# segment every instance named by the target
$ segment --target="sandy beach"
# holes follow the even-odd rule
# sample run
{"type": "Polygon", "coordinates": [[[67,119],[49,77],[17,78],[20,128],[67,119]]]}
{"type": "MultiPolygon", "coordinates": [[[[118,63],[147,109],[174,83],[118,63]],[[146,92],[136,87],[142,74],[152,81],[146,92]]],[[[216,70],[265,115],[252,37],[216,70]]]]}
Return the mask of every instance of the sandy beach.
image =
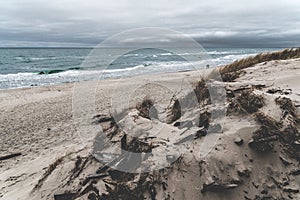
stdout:
{"type": "MultiPolygon", "coordinates": [[[[47,167],[59,157],[73,151],[84,148],[76,130],[72,116],[72,100],[74,87],[74,83],[60,85],[7,90],[2,90],[0,94],[1,102],[1,155],[13,154],[21,151],[22,155],[13,159],[9,159],[1,162],[1,195],[10,199],[16,194],[16,199],[21,198],[23,193],[15,192],[20,190],[20,185],[23,185],[22,181],[26,181],[29,186],[23,188],[25,193],[30,192],[35,183],[43,173],[42,170],[47,167]],[[16,175],[17,169],[21,170],[16,175]]],[[[132,87],[135,78],[105,80],[100,83],[92,82],[93,85],[97,85],[96,98],[97,111],[102,114],[108,114],[110,107],[110,99],[113,91],[116,86],[121,85],[125,96],[128,88],[132,87]]],[[[192,82],[196,80],[195,73],[189,72],[153,75],[147,75],[142,78],[145,80],[155,80],[175,87],[185,78],[191,79],[192,82]]]]}
{"type": "MultiPolygon", "coordinates": [[[[18,156],[0,161],[0,199],[6,200],[51,199],[198,199],[300,199],[299,131],[300,91],[299,81],[300,73],[300,59],[266,61],[238,70],[238,74],[232,81],[222,82],[214,81],[215,85],[221,84],[225,89],[226,101],[218,104],[211,103],[204,96],[197,108],[188,108],[179,116],[175,113],[176,101],[171,101],[175,93],[178,100],[184,99],[203,77],[210,74],[213,69],[172,73],[164,73],[117,79],[111,79],[88,83],[96,88],[94,93],[96,109],[94,118],[90,118],[91,125],[97,119],[97,124],[107,135],[112,134],[112,129],[116,128],[116,134],[109,137],[119,146],[125,131],[137,133],[150,125],[146,138],[154,135],[157,139],[144,141],[153,150],[153,154],[162,155],[165,159],[164,149],[172,144],[178,144],[190,135],[194,136],[187,150],[177,159],[173,160],[166,168],[152,171],[145,174],[135,174],[131,177],[125,172],[118,174],[113,168],[99,173],[95,172],[104,165],[90,155],[91,148],[84,145],[74,123],[74,90],[76,83],[72,83],[50,86],[5,90],[0,90],[0,156],[21,153],[18,156]],[[102,117],[110,117],[112,110],[112,104],[127,104],[130,109],[119,119],[125,130],[119,130],[111,120],[106,120],[102,117]],[[217,139],[211,151],[204,158],[199,155],[201,145],[209,135],[217,135],[217,139]],[[156,107],[156,119],[145,116],[149,110],[142,115],[144,107],[137,106],[146,98],[153,100],[156,107]],[[203,114],[219,108],[227,113],[222,119],[212,119],[203,114]],[[212,134],[201,122],[203,115],[214,130],[212,134]],[[160,126],[164,127],[157,135],[153,134],[160,126]],[[198,129],[191,129],[186,123],[191,123],[198,129]],[[104,175],[94,178],[86,178],[96,174],[104,175]],[[161,111],[171,105],[171,110],[161,111]],[[195,125],[197,119],[200,124],[195,125]],[[181,125],[175,127],[176,122],[181,125]],[[117,179],[112,175],[116,173],[117,179]],[[133,116],[134,122],[130,121],[133,116]]],[[[130,150],[133,139],[128,137],[126,147],[130,150]]],[[[149,160],[156,163],[157,157],[149,160]]]]}

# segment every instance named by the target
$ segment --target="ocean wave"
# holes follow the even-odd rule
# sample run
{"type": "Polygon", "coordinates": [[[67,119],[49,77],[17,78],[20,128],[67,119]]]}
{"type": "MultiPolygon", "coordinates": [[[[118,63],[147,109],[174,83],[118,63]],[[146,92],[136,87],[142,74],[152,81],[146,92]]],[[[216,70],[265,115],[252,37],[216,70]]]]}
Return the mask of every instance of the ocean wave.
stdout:
{"type": "Polygon", "coordinates": [[[15,60],[17,60],[25,62],[44,61],[42,60],[56,60],[73,59],[84,59],[87,57],[85,56],[75,56],[71,55],[73,56],[56,56],[40,57],[33,57],[19,56],[12,58],[15,60]]]}
{"type": "Polygon", "coordinates": [[[13,74],[0,74],[0,79],[1,77],[0,81],[1,79],[0,83],[3,79],[4,78],[9,78],[7,77],[12,78],[21,77],[25,76],[24,77],[28,76],[35,75],[35,73],[17,73],[13,74]]]}
{"type": "Polygon", "coordinates": [[[19,57],[14,57],[14,60],[27,61],[34,61],[47,60],[51,60],[56,58],[50,57],[32,57],[18,56],[19,57]]]}
{"type": "Polygon", "coordinates": [[[235,61],[236,60],[237,60],[247,57],[255,55],[256,54],[242,54],[238,55],[230,54],[231,55],[227,55],[213,59],[212,62],[214,62],[216,66],[224,65],[229,64],[235,61]]]}
{"type": "MultiPolygon", "coordinates": [[[[27,73],[5,74],[0,75],[0,89],[8,88],[25,87],[39,85],[47,85],[63,83],[68,82],[74,82],[86,80],[95,80],[111,78],[116,78],[132,76],[143,74],[157,73],[164,72],[172,72],[190,70],[195,70],[205,68],[208,63],[211,67],[229,64],[235,60],[250,56],[255,54],[225,54],[216,58],[205,58],[209,60],[204,60],[196,62],[176,61],[150,61],[144,60],[144,63],[135,65],[136,66],[124,67],[121,62],[120,66],[116,65],[107,67],[106,69],[103,69],[103,66],[95,67],[87,69],[83,67],[85,66],[72,67],[64,69],[59,68],[55,69],[43,70],[32,73],[27,73]]],[[[198,55],[205,52],[199,52],[198,55]]],[[[169,56],[174,54],[168,53],[169,56]]],[[[157,55],[162,55],[160,54],[154,54],[157,55]]]]}
{"type": "Polygon", "coordinates": [[[208,51],[207,53],[210,55],[222,55],[233,54],[235,55],[240,54],[244,54],[242,53],[244,52],[240,51],[236,50],[238,51],[208,51]]]}
{"type": "Polygon", "coordinates": [[[124,55],[122,56],[124,57],[137,57],[141,54],[126,54],[124,55]]]}
{"type": "Polygon", "coordinates": [[[158,54],[164,56],[169,56],[174,54],[171,53],[160,53],[162,54],[158,54]]]}
{"type": "Polygon", "coordinates": [[[34,61],[47,60],[51,60],[54,58],[50,57],[45,57],[47,58],[43,57],[33,57],[28,59],[34,61]]]}
{"type": "Polygon", "coordinates": [[[83,68],[77,67],[72,67],[70,68],[64,69],[60,69],[46,70],[41,71],[37,72],[38,75],[51,74],[60,73],[66,71],[75,70],[79,70],[83,68]]]}
{"type": "Polygon", "coordinates": [[[136,75],[153,73],[164,72],[173,72],[177,71],[195,69],[193,64],[189,63],[172,62],[159,63],[145,64],[137,65],[133,67],[129,67],[121,69],[112,69],[108,68],[103,70],[83,70],[82,68],[78,68],[74,69],[70,68],[67,70],[58,70],[44,71],[36,73],[27,73],[5,74],[0,74],[0,89],[11,88],[27,87],[31,86],[50,85],[69,82],[73,82],[89,80],[95,80],[111,78],[116,78],[132,76],[136,75]]]}
{"type": "Polygon", "coordinates": [[[150,65],[145,65],[141,64],[143,65],[138,65],[133,67],[129,67],[121,69],[108,69],[110,68],[102,70],[102,72],[111,73],[120,72],[131,71],[135,70],[146,69],[144,68],[150,65]]]}

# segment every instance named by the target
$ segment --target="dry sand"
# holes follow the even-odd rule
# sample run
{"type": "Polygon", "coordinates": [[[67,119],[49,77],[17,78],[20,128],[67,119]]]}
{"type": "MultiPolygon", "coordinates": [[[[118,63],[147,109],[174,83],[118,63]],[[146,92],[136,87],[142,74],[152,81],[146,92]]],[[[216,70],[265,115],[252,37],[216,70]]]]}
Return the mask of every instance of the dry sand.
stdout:
{"type": "MultiPolygon", "coordinates": [[[[258,122],[265,116],[271,117],[274,122],[281,124],[277,131],[285,133],[286,127],[290,125],[299,130],[299,123],[293,113],[283,109],[274,101],[278,96],[290,98],[296,108],[298,116],[300,103],[300,59],[294,59],[261,63],[243,70],[243,74],[233,82],[224,83],[227,93],[225,105],[211,105],[207,102],[197,108],[189,110],[180,118],[169,124],[165,123],[172,114],[161,112],[175,93],[179,99],[186,96],[200,77],[198,72],[183,72],[167,74],[149,75],[120,79],[105,80],[98,83],[89,82],[98,86],[95,93],[96,105],[96,113],[100,121],[102,116],[108,116],[111,112],[111,102],[119,105],[129,103],[131,109],[120,120],[126,132],[139,133],[148,126],[146,138],[155,133],[156,140],[146,144],[159,144],[153,151],[164,159],[167,153],[163,151],[167,146],[197,132],[191,128],[181,135],[183,129],[173,126],[174,123],[190,120],[194,123],[200,113],[218,108],[224,108],[233,102],[242,102],[240,95],[248,94],[254,98],[263,97],[264,104],[253,111],[250,104],[250,111],[244,106],[240,111],[238,104],[232,104],[225,118],[217,120],[209,125],[222,125],[221,131],[217,131],[217,142],[207,156],[201,157],[199,148],[205,139],[214,133],[197,137],[191,141],[187,151],[178,159],[164,169],[140,175],[136,174],[119,173],[112,169],[104,170],[100,178],[87,179],[88,175],[94,174],[102,165],[89,154],[90,149],[84,147],[73,122],[72,100],[74,92],[74,84],[8,90],[0,92],[0,156],[19,152],[23,155],[0,161],[0,199],[54,199],[54,195],[70,193],[79,199],[180,199],[300,199],[299,138],[277,138],[273,141],[267,141],[269,136],[252,137],[266,122],[258,122]],[[150,120],[139,115],[140,111],[135,108],[136,104],[142,101],[145,96],[152,98],[157,106],[159,120],[150,120]],[[264,152],[258,151],[257,144],[266,148],[271,144],[272,148],[264,152]],[[149,83],[132,91],[137,85],[139,79],[149,83]],[[128,97],[129,101],[122,98],[128,97]]],[[[117,129],[116,135],[110,137],[118,145],[125,132],[117,129]]],[[[107,135],[111,131],[106,123],[99,123],[107,135]]],[[[208,71],[203,71],[199,74],[208,74],[208,71]]],[[[150,158],[150,163],[158,161],[150,158]]],[[[96,120],[90,117],[90,123],[96,120]]],[[[273,125],[265,125],[270,128],[273,125]]]]}

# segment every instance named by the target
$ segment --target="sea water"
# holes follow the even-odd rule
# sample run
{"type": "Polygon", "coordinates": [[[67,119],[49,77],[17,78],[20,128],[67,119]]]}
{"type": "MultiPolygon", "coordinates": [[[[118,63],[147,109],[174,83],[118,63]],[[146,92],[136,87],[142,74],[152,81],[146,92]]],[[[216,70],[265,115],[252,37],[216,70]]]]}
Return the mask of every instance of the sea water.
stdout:
{"type": "Polygon", "coordinates": [[[264,52],[282,50],[279,48],[209,48],[199,51],[191,51],[188,49],[181,49],[179,54],[174,52],[157,49],[140,49],[128,52],[119,56],[117,59],[109,60],[111,49],[107,49],[100,57],[95,63],[87,62],[90,58],[89,56],[93,49],[89,48],[0,48],[0,89],[5,89],[56,84],[79,81],[113,78],[118,78],[143,74],[167,72],[172,72],[190,70],[196,70],[192,63],[185,59],[190,56],[195,60],[204,61],[200,67],[207,67],[207,61],[212,64],[208,67],[213,67],[225,65],[242,58],[264,52]]]}

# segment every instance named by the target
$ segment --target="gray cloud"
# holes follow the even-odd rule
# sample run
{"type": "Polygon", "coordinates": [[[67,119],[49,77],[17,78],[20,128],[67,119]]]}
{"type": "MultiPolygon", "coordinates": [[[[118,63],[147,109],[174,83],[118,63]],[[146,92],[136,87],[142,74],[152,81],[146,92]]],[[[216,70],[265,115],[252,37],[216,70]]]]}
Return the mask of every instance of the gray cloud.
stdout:
{"type": "Polygon", "coordinates": [[[171,1],[163,0],[142,1],[138,0],[99,1],[95,0],[84,1],[80,0],[61,0],[57,1],[39,0],[12,0],[0,2],[0,46],[90,46],[95,45],[111,35],[133,28],[150,27],[160,27],[174,29],[192,37],[205,46],[276,46],[299,46],[300,32],[300,2],[296,0],[264,0],[241,1],[231,0],[212,0],[208,1],[198,0],[175,0],[171,1]]]}

